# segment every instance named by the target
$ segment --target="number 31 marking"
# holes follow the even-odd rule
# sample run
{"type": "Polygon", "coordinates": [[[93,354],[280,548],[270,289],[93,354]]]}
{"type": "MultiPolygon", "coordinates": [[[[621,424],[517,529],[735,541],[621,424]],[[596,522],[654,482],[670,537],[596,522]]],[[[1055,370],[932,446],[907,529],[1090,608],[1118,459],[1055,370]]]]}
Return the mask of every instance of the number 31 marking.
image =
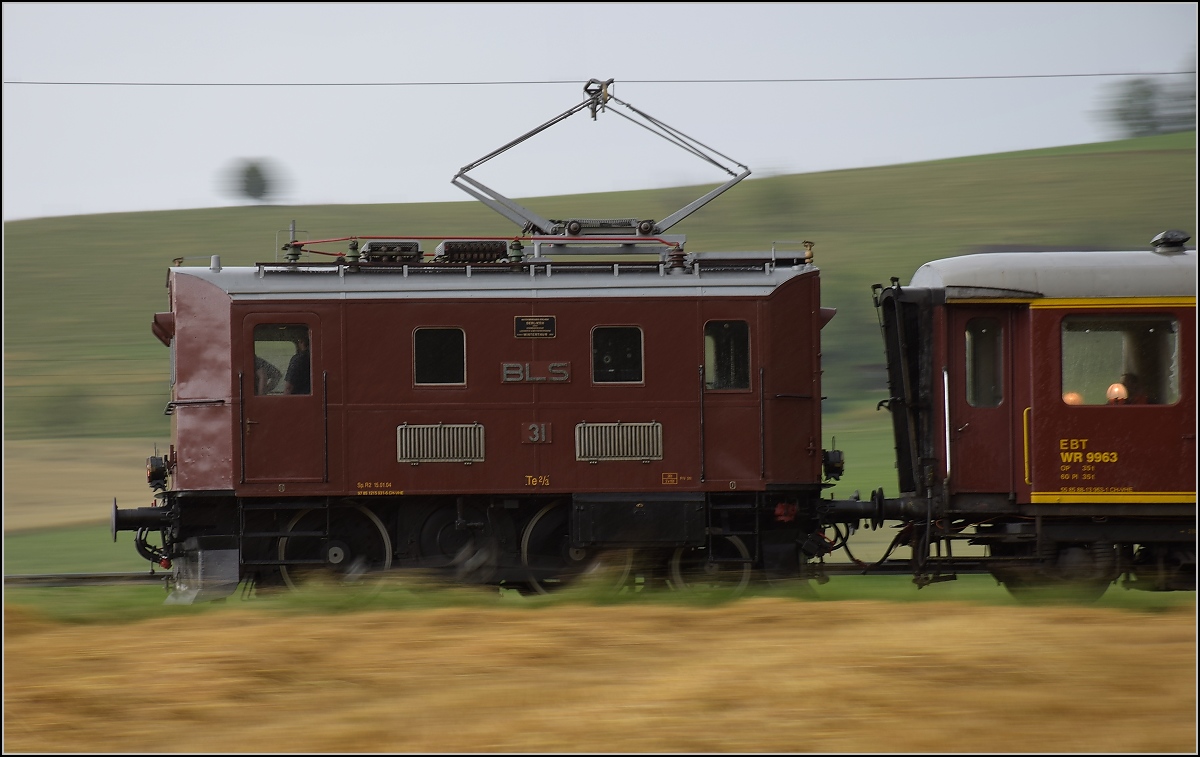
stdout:
{"type": "Polygon", "coordinates": [[[539,444],[550,443],[551,439],[551,424],[544,422],[527,422],[522,424],[522,443],[539,444]]]}

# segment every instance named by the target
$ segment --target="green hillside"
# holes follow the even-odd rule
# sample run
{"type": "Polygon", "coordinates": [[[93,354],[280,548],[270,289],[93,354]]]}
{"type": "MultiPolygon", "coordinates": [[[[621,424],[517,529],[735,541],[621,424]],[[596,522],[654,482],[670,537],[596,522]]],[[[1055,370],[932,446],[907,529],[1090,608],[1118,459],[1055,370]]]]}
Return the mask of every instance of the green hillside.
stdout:
{"type": "MultiPolygon", "coordinates": [[[[1195,132],[1142,139],[875,168],[749,179],[671,230],[687,235],[689,251],[768,249],[773,240],[812,240],[822,276],[824,304],[839,309],[823,336],[829,437],[874,432],[887,420],[873,408],[884,395],[882,345],[871,300],[871,285],[894,276],[906,281],[921,262],[985,247],[1027,245],[1090,248],[1145,248],[1156,233],[1172,227],[1196,232],[1195,132]]],[[[269,260],[292,219],[308,238],[357,235],[512,234],[516,227],[477,202],[356,206],[245,207],[46,218],[4,224],[5,438],[167,437],[168,352],[150,333],[151,314],[166,309],[165,271],[175,257],[203,261],[218,253],[227,266],[269,260]]],[[[702,194],[703,187],[521,200],[545,217],[663,217],[702,194]]]]}

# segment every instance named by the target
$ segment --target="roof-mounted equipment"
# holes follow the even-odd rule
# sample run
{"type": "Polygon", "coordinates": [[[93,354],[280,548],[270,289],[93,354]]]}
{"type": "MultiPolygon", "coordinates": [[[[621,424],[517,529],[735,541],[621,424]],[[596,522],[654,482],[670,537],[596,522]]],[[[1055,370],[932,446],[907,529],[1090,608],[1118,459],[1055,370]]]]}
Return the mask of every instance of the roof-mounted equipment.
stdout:
{"type": "Polygon", "coordinates": [[[1157,235],[1152,239],[1151,244],[1154,251],[1161,254],[1173,254],[1185,252],[1185,244],[1191,237],[1186,232],[1179,230],[1167,230],[1157,235]]]}
{"type": "MultiPolygon", "coordinates": [[[[416,240],[388,239],[390,240],[371,240],[364,243],[359,251],[359,255],[367,262],[401,262],[406,263],[419,262],[422,256],[421,242],[416,240]]],[[[352,239],[351,249],[353,252],[354,246],[352,239]]]]}
{"type": "Polygon", "coordinates": [[[509,245],[505,241],[499,240],[445,240],[438,245],[435,252],[435,262],[465,263],[485,263],[502,261],[508,258],[509,245]]]}

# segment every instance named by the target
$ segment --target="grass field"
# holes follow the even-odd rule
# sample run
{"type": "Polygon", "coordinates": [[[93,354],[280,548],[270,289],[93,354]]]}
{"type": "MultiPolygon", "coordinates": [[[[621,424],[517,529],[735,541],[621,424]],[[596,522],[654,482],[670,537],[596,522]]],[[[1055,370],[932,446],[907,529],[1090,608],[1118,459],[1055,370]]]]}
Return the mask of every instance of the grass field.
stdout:
{"type": "Polygon", "coordinates": [[[1012,607],[968,602],[851,600],[820,603],[767,595],[726,603],[679,605],[640,602],[539,604],[531,612],[504,601],[361,611],[343,605],[337,615],[269,609],[259,602],[177,610],[170,616],[109,618],[101,622],[57,622],[22,605],[5,608],[5,751],[19,753],[525,753],[766,753],[935,754],[1196,753],[1195,605],[1145,612],[1098,607],[1012,607]]]}

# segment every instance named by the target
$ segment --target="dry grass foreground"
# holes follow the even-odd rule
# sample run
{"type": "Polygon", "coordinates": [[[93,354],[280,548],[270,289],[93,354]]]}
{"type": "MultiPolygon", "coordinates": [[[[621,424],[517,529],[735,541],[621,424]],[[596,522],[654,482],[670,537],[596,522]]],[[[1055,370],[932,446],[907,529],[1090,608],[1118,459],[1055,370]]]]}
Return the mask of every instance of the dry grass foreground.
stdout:
{"type": "Polygon", "coordinates": [[[340,616],[280,615],[238,605],[207,614],[117,626],[57,626],[10,606],[5,619],[5,753],[18,752],[891,752],[1167,752],[1196,753],[1196,608],[1154,614],[1081,607],[990,607],[949,603],[898,604],[862,601],[815,603],[758,597],[711,608],[640,605],[381,611],[340,616]]]}

